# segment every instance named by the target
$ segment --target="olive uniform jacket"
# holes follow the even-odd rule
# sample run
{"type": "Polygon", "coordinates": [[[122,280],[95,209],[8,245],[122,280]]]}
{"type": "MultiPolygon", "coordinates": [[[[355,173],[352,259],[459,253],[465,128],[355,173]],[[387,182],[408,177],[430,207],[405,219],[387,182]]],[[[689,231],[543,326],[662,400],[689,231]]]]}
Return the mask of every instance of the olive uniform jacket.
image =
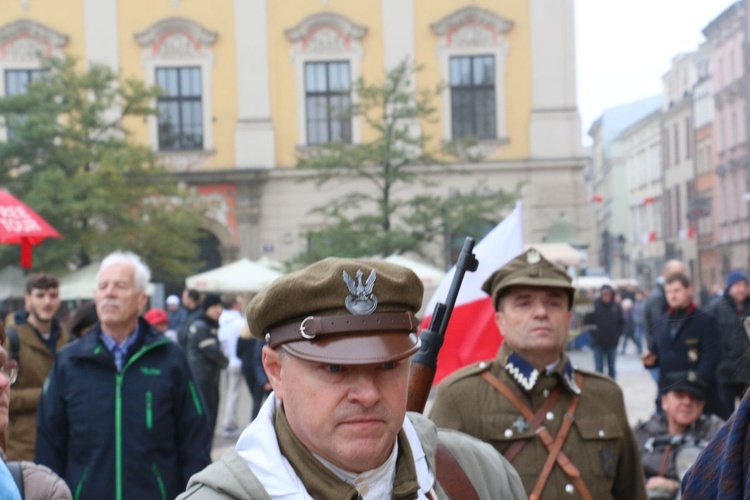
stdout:
{"type": "MultiPolygon", "coordinates": [[[[430,470],[435,471],[435,456],[438,442],[446,446],[475,489],[480,499],[485,500],[507,499],[511,500],[527,498],[518,476],[510,465],[488,445],[461,433],[448,430],[439,430],[428,419],[419,414],[409,413],[408,418],[413,426],[430,470]]],[[[278,460],[279,447],[267,444],[263,449],[263,457],[255,456],[257,463],[253,470],[235,448],[229,450],[219,460],[191,478],[186,492],[178,500],[224,500],[228,499],[269,500],[273,498],[257,475],[270,475],[269,468],[285,467],[278,460]]],[[[352,487],[343,488],[339,485],[334,489],[337,479],[329,479],[323,474],[315,474],[315,466],[322,467],[309,458],[299,462],[309,469],[301,471],[307,479],[301,478],[308,490],[317,491],[324,490],[329,498],[360,498],[352,487]],[[316,484],[308,485],[308,480],[316,484]]],[[[292,495],[287,488],[282,488],[283,493],[277,489],[273,494],[289,498],[311,498],[307,495],[298,496],[292,495]]],[[[260,422],[266,417],[268,407],[274,403],[272,395],[261,410],[260,422]]],[[[439,483],[434,489],[438,499],[449,498],[439,483]]],[[[240,448],[248,430],[246,430],[236,447],[240,448]]],[[[394,498],[402,498],[394,488],[394,498]]],[[[320,494],[312,494],[312,498],[322,498],[320,494]]],[[[413,492],[407,498],[416,498],[413,492]]],[[[290,470],[292,465],[285,464],[290,470]]],[[[273,476],[280,472],[275,470],[273,476]]],[[[271,440],[275,441],[271,432],[271,440]]]]}
{"type": "MultiPolygon", "coordinates": [[[[8,460],[17,460],[34,461],[37,425],[37,409],[44,382],[51,370],[55,355],[32,326],[25,322],[20,322],[11,328],[16,330],[18,337],[18,356],[19,370],[16,382],[12,386],[9,409],[9,424],[5,432],[8,460]]],[[[52,338],[56,338],[55,351],[60,349],[69,342],[69,334],[60,327],[59,322],[53,321],[52,338]]],[[[10,338],[6,338],[4,347],[11,358],[10,338]]]]}
{"type": "MultiPolygon", "coordinates": [[[[628,422],[621,389],[610,378],[590,372],[575,370],[565,354],[551,373],[539,372],[522,357],[503,346],[495,360],[469,366],[449,376],[439,385],[430,416],[437,426],[459,430],[487,442],[503,454],[516,440],[528,441],[511,462],[519,474],[528,495],[532,492],[548,455],[547,451],[534,430],[509,399],[482,378],[482,373],[487,371],[499,379],[518,398],[529,406],[532,413],[536,413],[555,386],[562,384],[562,392],[555,406],[545,414],[544,423],[553,438],[557,436],[570,401],[576,393],[580,395],[572,426],[561,450],[579,470],[583,481],[594,499],[640,500],[646,498],[645,481],[636,442],[628,422]],[[582,388],[575,381],[575,371],[582,375],[582,388]]],[[[569,478],[556,463],[542,492],[541,499],[581,498],[569,478]]]]}

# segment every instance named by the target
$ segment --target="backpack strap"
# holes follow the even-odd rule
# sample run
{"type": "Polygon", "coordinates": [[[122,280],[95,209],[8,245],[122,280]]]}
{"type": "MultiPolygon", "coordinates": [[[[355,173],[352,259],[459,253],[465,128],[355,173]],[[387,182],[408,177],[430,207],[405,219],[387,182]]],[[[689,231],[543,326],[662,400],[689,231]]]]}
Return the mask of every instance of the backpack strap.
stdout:
{"type": "Polygon", "coordinates": [[[24,486],[23,471],[23,465],[21,461],[10,461],[5,463],[6,464],[17,486],[20,493],[21,499],[25,498],[24,486]]]}
{"type": "Polygon", "coordinates": [[[20,339],[18,333],[16,329],[12,327],[6,327],[6,335],[8,339],[10,348],[11,359],[19,361],[20,345],[20,339]]]}
{"type": "Polygon", "coordinates": [[[436,476],[437,481],[446,493],[449,499],[478,500],[479,497],[473,485],[445,444],[438,442],[435,459],[436,463],[436,476]]]}

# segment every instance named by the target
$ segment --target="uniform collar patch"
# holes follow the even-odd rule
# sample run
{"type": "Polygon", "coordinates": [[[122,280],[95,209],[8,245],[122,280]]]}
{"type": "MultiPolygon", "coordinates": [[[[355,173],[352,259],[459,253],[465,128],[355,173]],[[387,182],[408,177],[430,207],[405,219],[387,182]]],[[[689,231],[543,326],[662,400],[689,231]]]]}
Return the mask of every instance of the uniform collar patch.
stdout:
{"type": "Polygon", "coordinates": [[[570,360],[568,360],[562,370],[563,379],[565,384],[570,391],[577,395],[580,395],[581,391],[575,380],[575,372],[570,360]]]}
{"type": "MultiPolygon", "coordinates": [[[[504,368],[515,381],[527,391],[531,391],[538,380],[540,373],[536,368],[516,352],[512,352],[507,358],[504,368]]],[[[564,384],[570,391],[579,396],[581,391],[575,380],[575,371],[573,366],[567,358],[564,365],[560,368],[556,368],[554,371],[560,370],[564,384]]]]}
{"type": "Polygon", "coordinates": [[[521,356],[513,351],[508,357],[504,367],[513,379],[527,391],[531,391],[538,380],[539,375],[539,371],[521,356]]]}

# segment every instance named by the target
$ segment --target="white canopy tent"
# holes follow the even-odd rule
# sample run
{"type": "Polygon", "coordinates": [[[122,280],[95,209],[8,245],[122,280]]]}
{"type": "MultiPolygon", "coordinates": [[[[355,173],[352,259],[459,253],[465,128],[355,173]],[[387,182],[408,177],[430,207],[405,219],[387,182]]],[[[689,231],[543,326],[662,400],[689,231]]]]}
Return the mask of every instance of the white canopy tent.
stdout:
{"type": "Polygon", "coordinates": [[[187,287],[204,292],[216,292],[220,293],[231,292],[259,292],[277,278],[281,277],[283,273],[266,267],[260,263],[244,258],[233,263],[211,270],[188,277],[185,282],[187,287]]]}
{"type": "MultiPolygon", "coordinates": [[[[93,262],[93,263],[73,271],[60,279],[60,284],[59,291],[61,300],[78,300],[93,299],[96,286],[96,277],[101,264],[100,262],[93,262]]],[[[154,285],[150,282],[147,287],[147,294],[150,296],[154,294],[154,285]]]]}
{"type": "Polygon", "coordinates": [[[420,317],[423,315],[425,306],[428,304],[440,283],[445,276],[445,272],[433,266],[399,255],[394,254],[384,258],[383,260],[395,264],[405,267],[413,271],[423,283],[424,287],[422,306],[416,315],[420,317]]]}
{"type": "Polygon", "coordinates": [[[413,271],[418,276],[425,286],[437,286],[445,276],[445,272],[435,267],[403,256],[394,254],[383,259],[385,261],[405,267],[413,271]]]}
{"type": "Polygon", "coordinates": [[[584,263],[585,259],[581,252],[576,249],[568,243],[533,243],[525,245],[526,249],[532,247],[539,251],[545,258],[551,262],[562,265],[566,267],[579,267],[584,263]]]}
{"type": "Polygon", "coordinates": [[[0,271],[0,301],[1,301],[11,298],[22,298],[25,294],[25,281],[26,279],[21,268],[14,266],[7,266],[0,271]]]}

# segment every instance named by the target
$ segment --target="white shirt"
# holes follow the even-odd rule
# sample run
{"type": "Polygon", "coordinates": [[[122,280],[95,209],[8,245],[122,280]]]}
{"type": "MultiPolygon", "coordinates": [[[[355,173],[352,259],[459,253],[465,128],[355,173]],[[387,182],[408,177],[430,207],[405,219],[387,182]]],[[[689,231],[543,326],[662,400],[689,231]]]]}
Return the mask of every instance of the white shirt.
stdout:
{"type": "Polygon", "coordinates": [[[242,366],[242,361],[236,356],[237,340],[246,321],[245,317],[240,312],[233,309],[224,309],[219,319],[218,339],[222,346],[222,350],[229,361],[229,368],[238,368],[242,366]]]}

